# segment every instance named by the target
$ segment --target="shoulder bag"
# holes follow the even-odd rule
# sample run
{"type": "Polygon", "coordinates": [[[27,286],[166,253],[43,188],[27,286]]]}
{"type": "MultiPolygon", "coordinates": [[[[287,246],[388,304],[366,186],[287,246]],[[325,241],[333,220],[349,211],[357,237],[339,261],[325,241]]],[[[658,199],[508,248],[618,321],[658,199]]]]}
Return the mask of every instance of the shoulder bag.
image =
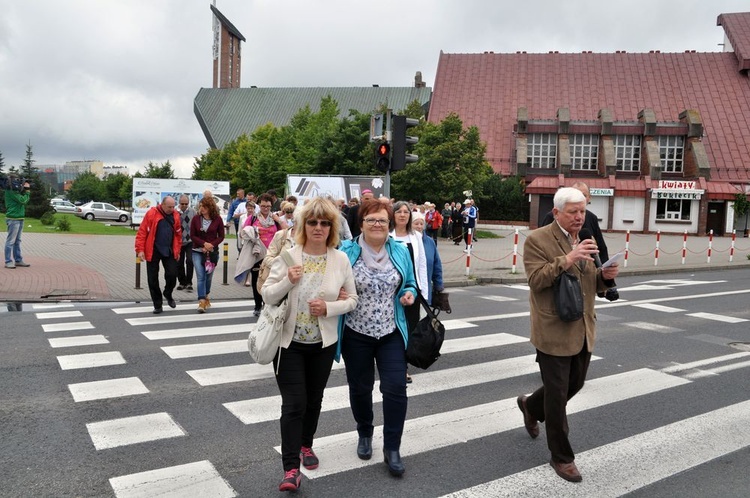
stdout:
{"type": "MultiPolygon", "coordinates": [[[[277,350],[281,350],[281,338],[284,324],[287,319],[288,311],[288,294],[277,305],[272,305],[264,303],[259,317],[254,327],[249,334],[248,343],[249,353],[253,360],[259,364],[268,364],[272,362],[276,354],[277,350]]],[[[288,266],[294,266],[294,261],[286,249],[280,254],[288,266]]]]}
{"type": "Polygon", "coordinates": [[[558,316],[563,322],[571,322],[579,320],[583,317],[583,299],[581,285],[579,279],[574,275],[566,271],[557,276],[553,284],[553,292],[555,305],[558,316]]]}
{"type": "Polygon", "coordinates": [[[406,351],[406,358],[408,363],[418,368],[425,369],[429,368],[440,356],[440,350],[444,341],[445,329],[442,323],[438,320],[437,315],[430,307],[422,295],[418,291],[417,296],[418,301],[426,311],[427,315],[419,321],[414,329],[410,331],[406,351]]]}

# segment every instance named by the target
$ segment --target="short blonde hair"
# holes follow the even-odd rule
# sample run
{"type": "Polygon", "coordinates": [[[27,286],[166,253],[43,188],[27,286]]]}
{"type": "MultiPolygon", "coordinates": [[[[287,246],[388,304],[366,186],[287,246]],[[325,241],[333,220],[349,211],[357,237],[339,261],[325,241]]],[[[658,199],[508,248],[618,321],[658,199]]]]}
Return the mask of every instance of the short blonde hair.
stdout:
{"type": "Polygon", "coordinates": [[[310,219],[316,219],[327,220],[331,222],[328,238],[326,243],[328,247],[337,247],[339,244],[339,235],[341,219],[340,211],[332,201],[321,197],[315,197],[307,201],[302,207],[295,210],[294,225],[299,228],[295,230],[295,242],[303,246],[307,243],[307,236],[305,228],[306,221],[310,219]]]}

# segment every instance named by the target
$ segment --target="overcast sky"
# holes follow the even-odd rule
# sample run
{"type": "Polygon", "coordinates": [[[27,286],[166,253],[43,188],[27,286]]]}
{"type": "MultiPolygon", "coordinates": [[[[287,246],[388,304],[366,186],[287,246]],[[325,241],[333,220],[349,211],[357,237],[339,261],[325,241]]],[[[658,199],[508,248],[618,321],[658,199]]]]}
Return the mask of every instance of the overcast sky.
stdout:
{"type": "MultiPolygon", "coordinates": [[[[70,160],[99,159],[106,165],[127,165],[132,173],[150,162],[161,163],[170,160],[179,176],[190,177],[194,159],[209,147],[193,113],[193,100],[200,88],[212,86],[212,17],[209,0],[0,0],[0,149],[7,167],[22,164],[27,144],[31,143],[37,165],[62,164],[70,160]]],[[[433,87],[440,50],[448,53],[581,51],[680,52],[687,50],[709,52],[722,51],[723,29],[715,24],[719,13],[750,11],[748,0],[631,0],[627,1],[533,0],[518,2],[486,0],[217,0],[217,7],[244,36],[241,83],[243,87],[365,86],[412,86],[415,72],[420,70],[427,85],[433,87]]]]}

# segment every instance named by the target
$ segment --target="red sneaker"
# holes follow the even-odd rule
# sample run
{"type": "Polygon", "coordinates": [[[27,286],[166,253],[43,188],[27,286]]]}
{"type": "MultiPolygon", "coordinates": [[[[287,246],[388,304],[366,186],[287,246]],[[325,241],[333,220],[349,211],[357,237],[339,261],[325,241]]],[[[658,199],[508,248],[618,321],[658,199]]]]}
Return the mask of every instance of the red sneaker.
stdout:
{"type": "Polygon", "coordinates": [[[315,469],[319,466],[319,460],[311,448],[309,447],[301,446],[300,456],[302,464],[305,468],[310,470],[315,469]]]}
{"type": "Polygon", "coordinates": [[[299,469],[292,469],[286,472],[284,478],[281,482],[279,486],[279,491],[297,491],[301,484],[301,474],[299,469]]]}

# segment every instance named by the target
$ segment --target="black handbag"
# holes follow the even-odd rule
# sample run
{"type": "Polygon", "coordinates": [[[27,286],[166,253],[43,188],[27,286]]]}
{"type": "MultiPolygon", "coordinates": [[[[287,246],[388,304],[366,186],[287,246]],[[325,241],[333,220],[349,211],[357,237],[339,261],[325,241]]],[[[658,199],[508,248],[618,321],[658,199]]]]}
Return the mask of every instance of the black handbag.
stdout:
{"type": "Polygon", "coordinates": [[[442,323],[438,320],[437,315],[429,306],[425,299],[419,293],[417,299],[427,313],[427,316],[421,319],[409,335],[406,351],[406,358],[408,363],[418,368],[425,369],[429,368],[440,356],[440,350],[444,341],[445,329],[442,323]]]}
{"type": "Polygon", "coordinates": [[[437,309],[445,312],[449,314],[453,312],[452,311],[449,301],[449,294],[444,291],[434,291],[432,297],[432,306],[437,309]]]}
{"type": "Polygon", "coordinates": [[[581,285],[579,279],[574,275],[564,270],[554,281],[553,288],[554,300],[557,314],[563,322],[571,322],[579,320],[583,317],[583,299],[581,285]]]}

